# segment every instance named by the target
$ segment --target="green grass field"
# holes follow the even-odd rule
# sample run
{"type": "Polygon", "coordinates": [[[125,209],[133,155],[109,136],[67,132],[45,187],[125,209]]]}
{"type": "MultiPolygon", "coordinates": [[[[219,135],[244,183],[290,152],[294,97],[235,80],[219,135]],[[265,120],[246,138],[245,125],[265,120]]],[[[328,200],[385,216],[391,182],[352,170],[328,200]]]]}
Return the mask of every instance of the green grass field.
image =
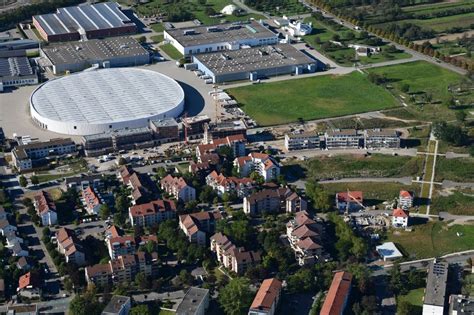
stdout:
{"type": "Polygon", "coordinates": [[[420,174],[422,170],[423,156],[411,157],[395,156],[374,154],[367,157],[360,155],[344,155],[329,157],[312,158],[307,161],[286,165],[283,170],[289,175],[314,179],[350,178],[361,177],[366,178],[373,177],[377,178],[382,177],[392,177],[415,176],[420,174]]]}
{"type": "MultiPolygon", "coordinates": [[[[400,111],[408,112],[410,116],[423,121],[435,121],[441,118],[448,120],[455,119],[454,110],[449,109],[446,105],[447,102],[452,96],[448,89],[450,85],[459,83],[462,79],[462,76],[456,73],[427,62],[421,61],[407,63],[377,68],[367,69],[367,71],[381,75],[385,75],[389,81],[388,86],[394,90],[394,93],[401,95],[405,98],[407,104],[413,104],[410,100],[410,95],[401,92],[401,87],[406,83],[409,87],[410,94],[417,95],[428,94],[432,96],[432,103],[426,103],[421,106],[409,106],[400,111]]],[[[474,92],[458,97],[462,105],[474,96],[474,92]]]]}
{"type": "Polygon", "coordinates": [[[474,225],[456,225],[448,227],[446,223],[440,222],[429,222],[425,224],[414,226],[412,232],[396,230],[387,232],[388,240],[394,242],[401,247],[404,252],[408,253],[410,259],[420,259],[441,256],[450,253],[467,250],[474,249],[474,225]],[[457,236],[458,232],[461,236],[457,236]]]}
{"type": "Polygon", "coordinates": [[[474,182],[474,158],[471,157],[467,158],[447,159],[443,157],[439,157],[437,160],[435,181],[450,180],[460,182],[474,182]]]}
{"type": "Polygon", "coordinates": [[[155,23],[157,24],[153,24],[150,26],[152,30],[158,33],[159,33],[163,32],[165,28],[164,27],[162,23],[155,23]]]}
{"type": "Polygon", "coordinates": [[[269,83],[251,85],[226,90],[242,105],[242,109],[260,125],[265,126],[294,122],[301,118],[308,120],[340,116],[397,107],[398,103],[395,98],[382,87],[374,85],[368,81],[366,76],[357,72],[348,75],[338,76],[327,75],[269,83]]]}
{"type": "Polygon", "coordinates": [[[150,37],[153,42],[156,43],[161,43],[164,39],[164,35],[160,34],[161,35],[154,35],[150,37]]]}
{"type": "Polygon", "coordinates": [[[159,46],[160,49],[168,55],[171,59],[178,60],[182,58],[183,58],[183,56],[173,45],[168,43],[169,44],[166,44],[159,46]]]}
{"type": "Polygon", "coordinates": [[[435,193],[432,199],[431,210],[430,212],[433,214],[441,212],[447,212],[451,214],[458,215],[474,215],[474,195],[470,194],[465,194],[456,190],[454,193],[448,196],[442,196],[438,193],[435,193]]]}
{"type": "Polygon", "coordinates": [[[447,10],[448,9],[470,7],[474,5],[474,0],[462,0],[460,1],[452,2],[450,1],[446,2],[425,4],[403,7],[403,11],[413,13],[425,13],[423,14],[429,13],[447,10]]]}
{"type": "Polygon", "coordinates": [[[425,288],[418,288],[416,289],[411,290],[405,295],[403,295],[398,297],[400,303],[402,301],[406,301],[412,305],[423,307],[423,302],[424,292],[425,288]]]}
{"type": "MultiPolygon", "coordinates": [[[[465,14],[453,15],[444,17],[428,19],[423,20],[419,19],[411,19],[403,20],[402,22],[412,23],[420,26],[424,28],[432,28],[435,32],[439,33],[444,32],[454,27],[460,27],[464,29],[470,26],[474,21],[474,13],[467,13],[465,14]]],[[[398,20],[397,23],[401,23],[398,20]]]]}

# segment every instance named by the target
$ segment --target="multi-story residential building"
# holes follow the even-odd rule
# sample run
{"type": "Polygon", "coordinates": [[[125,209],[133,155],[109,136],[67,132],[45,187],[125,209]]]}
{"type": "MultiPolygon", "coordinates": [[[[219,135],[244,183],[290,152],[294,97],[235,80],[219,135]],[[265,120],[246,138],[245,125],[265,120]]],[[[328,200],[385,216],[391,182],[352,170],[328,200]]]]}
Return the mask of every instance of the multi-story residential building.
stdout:
{"type": "Polygon", "coordinates": [[[448,271],[449,263],[435,260],[430,263],[428,271],[427,282],[423,303],[423,315],[441,315],[445,314],[445,307],[447,298],[446,293],[447,289],[448,271]]]}
{"type": "Polygon", "coordinates": [[[64,183],[63,181],[62,189],[66,190],[71,189],[75,189],[81,191],[88,187],[92,187],[93,189],[97,189],[102,188],[104,184],[103,179],[103,175],[99,174],[93,174],[89,175],[85,175],[70,177],[65,178],[64,183]]]}
{"type": "Polygon", "coordinates": [[[401,190],[399,195],[399,199],[398,206],[401,208],[406,210],[411,208],[413,205],[414,197],[413,193],[405,190],[401,190]]]}
{"type": "Polygon", "coordinates": [[[221,139],[230,136],[242,135],[245,139],[247,135],[247,128],[243,120],[236,120],[234,121],[223,121],[215,123],[209,123],[204,126],[204,140],[203,138],[204,143],[211,143],[215,139],[221,139]]]}
{"type": "Polygon", "coordinates": [[[168,200],[155,200],[148,203],[143,204],[139,205],[135,205],[129,208],[129,215],[132,226],[142,226],[149,227],[159,223],[165,220],[171,219],[176,217],[176,205],[174,201],[168,200]]]}
{"type": "Polygon", "coordinates": [[[323,230],[322,226],[312,219],[306,211],[296,213],[295,218],[287,223],[286,227],[288,240],[291,247],[295,253],[295,256],[300,266],[313,264],[321,258],[323,251],[323,247],[320,245],[322,237],[323,230]]]}
{"type": "Polygon", "coordinates": [[[208,116],[204,115],[200,115],[202,116],[184,117],[182,120],[183,127],[186,140],[198,139],[203,137],[203,135],[205,127],[203,127],[211,121],[211,120],[208,116]]]}
{"type": "Polygon", "coordinates": [[[117,236],[106,239],[106,244],[108,249],[109,255],[111,259],[115,259],[119,256],[134,254],[136,250],[136,245],[134,236],[126,235],[124,236],[117,236]]]}
{"type": "Polygon", "coordinates": [[[205,246],[207,241],[207,236],[214,233],[215,231],[216,222],[223,218],[219,211],[203,211],[199,212],[190,214],[182,215],[179,218],[179,227],[187,237],[190,242],[195,243],[201,246],[205,246]]]}
{"type": "Polygon", "coordinates": [[[132,192],[130,196],[132,199],[132,204],[138,204],[150,201],[156,196],[157,192],[156,185],[147,174],[141,174],[134,171],[131,167],[124,165],[119,169],[117,177],[123,182],[123,184],[129,186],[132,192]]]}
{"type": "Polygon", "coordinates": [[[195,287],[190,287],[176,309],[176,314],[191,315],[205,315],[209,307],[210,294],[208,289],[201,288],[195,287]]]}
{"type": "Polygon", "coordinates": [[[170,195],[172,195],[176,200],[180,200],[186,202],[192,201],[196,199],[196,193],[195,188],[187,184],[187,183],[183,177],[174,177],[169,174],[160,181],[162,191],[163,190],[170,195]]]}
{"type": "Polygon", "coordinates": [[[320,148],[320,139],[319,135],[315,132],[304,132],[306,133],[285,134],[285,149],[288,151],[320,148]]]}
{"type": "Polygon", "coordinates": [[[351,291],[352,281],[353,276],[349,273],[344,271],[340,271],[335,273],[331,284],[320,312],[320,315],[343,315],[348,303],[351,291]]]}
{"type": "Polygon", "coordinates": [[[244,273],[249,268],[261,262],[261,256],[260,252],[250,251],[245,250],[245,248],[235,246],[226,236],[221,233],[215,233],[211,238],[210,250],[215,253],[220,264],[226,268],[240,275],[244,273]]]}
{"type": "Polygon", "coordinates": [[[409,224],[409,212],[410,211],[398,208],[393,210],[392,217],[392,226],[396,228],[407,228],[409,224]]]}
{"type": "Polygon", "coordinates": [[[347,149],[351,148],[356,149],[361,147],[363,139],[363,135],[358,132],[357,130],[353,129],[343,129],[341,130],[337,129],[335,130],[327,131],[324,136],[325,140],[325,144],[327,149],[347,149]]]}
{"type": "Polygon", "coordinates": [[[176,141],[180,140],[179,131],[179,126],[174,118],[163,118],[165,119],[153,120],[150,121],[150,127],[154,134],[154,138],[159,144],[164,143],[176,141]]]}
{"type": "Polygon", "coordinates": [[[198,162],[205,162],[208,160],[207,155],[218,152],[220,148],[229,147],[232,151],[234,157],[239,157],[245,155],[245,147],[246,139],[243,135],[237,134],[239,135],[228,136],[224,138],[212,139],[210,143],[206,144],[201,144],[196,147],[196,155],[198,162]]]}
{"type": "Polygon", "coordinates": [[[95,215],[99,214],[99,211],[102,204],[100,195],[98,193],[95,189],[90,186],[89,186],[84,189],[83,189],[81,194],[82,196],[83,205],[85,206],[87,212],[91,215],[95,215]]]}
{"type": "Polygon", "coordinates": [[[237,169],[241,177],[245,177],[249,176],[252,172],[256,172],[263,177],[266,182],[276,180],[280,174],[280,167],[278,163],[268,154],[252,152],[247,156],[239,157],[234,160],[234,165],[237,169]]]}
{"type": "Polygon", "coordinates": [[[450,295],[449,300],[449,310],[448,314],[451,315],[463,315],[474,314],[474,297],[472,296],[454,295],[450,295]]]}
{"type": "Polygon", "coordinates": [[[93,283],[99,286],[105,286],[112,283],[132,282],[138,273],[143,273],[145,276],[150,277],[157,274],[157,257],[156,253],[149,254],[141,251],[133,255],[124,255],[112,260],[105,264],[99,264],[91,266],[85,268],[85,275],[88,283],[93,283]]]}
{"type": "Polygon", "coordinates": [[[244,213],[252,215],[259,215],[265,213],[292,213],[307,210],[307,204],[306,200],[288,188],[279,188],[275,189],[265,189],[245,197],[243,201],[243,207],[244,213]]]}
{"type": "Polygon", "coordinates": [[[226,193],[234,193],[240,198],[242,198],[250,193],[254,187],[254,182],[252,179],[248,178],[226,177],[222,174],[220,174],[213,170],[206,178],[206,183],[210,186],[216,191],[219,196],[221,196],[226,193]]]}
{"type": "Polygon", "coordinates": [[[374,129],[370,130],[364,130],[364,144],[366,149],[394,148],[400,148],[400,134],[398,131],[389,129],[374,129]]]}
{"type": "Polygon", "coordinates": [[[106,306],[101,315],[128,315],[130,311],[131,307],[131,298],[127,296],[114,295],[106,306]]]}
{"type": "Polygon", "coordinates": [[[36,211],[41,220],[42,226],[49,226],[57,224],[57,216],[56,205],[53,200],[51,196],[48,192],[42,190],[42,191],[35,196],[33,203],[36,211]]]}
{"type": "Polygon", "coordinates": [[[52,156],[60,156],[73,153],[77,151],[75,143],[69,138],[64,139],[52,139],[46,142],[34,142],[24,145],[19,145],[12,150],[12,162],[19,171],[25,171],[30,170],[46,158],[52,156]]]}
{"type": "Polygon", "coordinates": [[[249,309],[248,315],[274,315],[278,306],[280,300],[282,287],[282,282],[275,278],[270,278],[263,281],[249,309]]]}
{"type": "Polygon", "coordinates": [[[57,248],[58,252],[64,255],[67,263],[73,263],[78,266],[82,266],[86,264],[85,252],[84,249],[77,238],[74,231],[66,228],[62,228],[56,232],[57,244],[57,248]]]}
{"type": "Polygon", "coordinates": [[[357,211],[363,208],[363,192],[361,191],[348,191],[346,192],[340,192],[336,194],[336,205],[337,209],[341,212],[350,212],[357,211]]]}

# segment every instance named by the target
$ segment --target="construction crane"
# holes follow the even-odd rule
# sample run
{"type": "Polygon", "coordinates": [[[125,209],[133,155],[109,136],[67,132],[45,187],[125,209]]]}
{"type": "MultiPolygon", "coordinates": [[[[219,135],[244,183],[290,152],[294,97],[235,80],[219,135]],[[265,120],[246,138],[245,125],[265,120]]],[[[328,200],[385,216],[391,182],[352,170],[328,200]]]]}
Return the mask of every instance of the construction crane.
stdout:
{"type": "Polygon", "coordinates": [[[347,195],[348,199],[351,198],[349,199],[351,200],[346,200],[346,210],[345,214],[348,215],[349,213],[349,209],[350,201],[354,201],[360,206],[365,210],[363,211],[367,210],[367,207],[365,206],[352,195],[351,194],[348,188],[347,190],[347,195]]]}

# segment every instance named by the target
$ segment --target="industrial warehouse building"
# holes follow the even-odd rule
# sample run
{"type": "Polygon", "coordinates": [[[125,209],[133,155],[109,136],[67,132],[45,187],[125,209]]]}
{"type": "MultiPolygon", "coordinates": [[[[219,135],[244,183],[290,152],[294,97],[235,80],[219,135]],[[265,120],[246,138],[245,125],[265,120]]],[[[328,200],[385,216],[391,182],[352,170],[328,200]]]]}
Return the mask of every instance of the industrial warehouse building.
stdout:
{"type": "Polygon", "coordinates": [[[14,51],[5,51],[0,51],[0,93],[7,87],[12,87],[38,84],[38,76],[29,61],[24,50],[20,51],[16,50],[14,51]]]}
{"type": "Polygon", "coordinates": [[[114,2],[99,3],[61,8],[57,9],[56,13],[33,16],[33,24],[36,28],[43,39],[50,42],[67,41],[73,41],[86,38],[89,39],[123,35],[137,33],[137,28],[135,23],[128,18],[122,11],[118,3],[114,2]]]}
{"type": "Polygon", "coordinates": [[[277,44],[230,51],[219,52],[196,55],[193,56],[193,63],[196,64],[198,69],[211,77],[214,83],[249,79],[253,81],[262,78],[288,74],[294,74],[298,75],[307,72],[316,72],[318,61],[309,57],[289,44],[277,44]]]}
{"type": "Polygon", "coordinates": [[[278,43],[278,36],[263,25],[255,21],[245,24],[223,24],[212,26],[199,26],[192,28],[182,28],[167,30],[164,31],[164,39],[169,42],[182,54],[186,56],[195,54],[228,50],[238,50],[244,45],[251,46],[268,45],[278,43]]]}
{"type": "Polygon", "coordinates": [[[43,66],[51,67],[53,74],[61,74],[67,72],[75,72],[83,70],[94,65],[103,68],[115,67],[136,66],[146,64],[150,62],[150,53],[145,49],[134,39],[130,37],[114,37],[101,40],[97,39],[81,42],[71,42],[43,47],[40,52],[41,56],[45,59],[43,66]]]}
{"type": "Polygon", "coordinates": [[[88,135],[129,128],[147,127],[151,120],[163,119],[180,115],[184,108],[184,91],[176,81],[158,72],[143,69],[131,68],[112,68],[81,72],[46,82],[35,90],[30,97],[30,111],[33,121],[44,129],[63,134],[76,135],[88,135]]]}

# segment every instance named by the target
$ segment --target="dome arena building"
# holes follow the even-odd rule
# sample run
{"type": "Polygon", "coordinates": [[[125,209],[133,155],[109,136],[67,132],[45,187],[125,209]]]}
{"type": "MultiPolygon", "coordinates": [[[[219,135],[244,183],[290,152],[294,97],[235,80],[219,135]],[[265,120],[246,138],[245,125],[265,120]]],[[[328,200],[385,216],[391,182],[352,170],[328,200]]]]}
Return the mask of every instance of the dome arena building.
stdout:
{"type": "Polygon", "coordinates": [[[118,129],[143,127],[148,126],[149,120],[177,117],[184,109],[185,96],[182,87],[174,80],[160,73],[144,69],[128,68],[114,68],[82,72],[48,81],[37,88],[30,97],[30,111],[32,118],[41,128],[58,133],[72,135],[90,135],[118,129]]]}

